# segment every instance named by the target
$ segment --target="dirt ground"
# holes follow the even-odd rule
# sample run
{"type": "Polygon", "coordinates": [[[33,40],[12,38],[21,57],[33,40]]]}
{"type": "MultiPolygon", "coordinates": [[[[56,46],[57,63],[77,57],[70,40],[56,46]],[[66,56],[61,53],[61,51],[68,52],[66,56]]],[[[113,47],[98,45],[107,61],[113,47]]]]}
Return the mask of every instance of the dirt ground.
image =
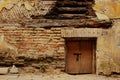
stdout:
{"type": "Polygon", "coordinates": [[[78,75],[70,75],[65,73],[63,74],[48,74],[50,75],[46,74],[12,74],[4,75],[0,75],[0,80],[120,80],[120,78],[112,77],[98,76],[94,74],[90,74],[78,75]]]}
{"type": "Polygon", "coordinates": [[[114,75],[110,77],[102,76],[99,75],[99,76],[95,74],[87,74],[73,75],[68,74],[64,72],[62,72],[58,69],[54,70],[55,69],[50,69],[45,72],[46,73],[42,73],[37,69],[35,69],[31,67],[27,67],[25,68],[26,67],[19,69],[19,73],[17,74],[11,74],[9,73],[5,75],[0,75],[0,80],[120,80],[120,75],[114,75]]]}

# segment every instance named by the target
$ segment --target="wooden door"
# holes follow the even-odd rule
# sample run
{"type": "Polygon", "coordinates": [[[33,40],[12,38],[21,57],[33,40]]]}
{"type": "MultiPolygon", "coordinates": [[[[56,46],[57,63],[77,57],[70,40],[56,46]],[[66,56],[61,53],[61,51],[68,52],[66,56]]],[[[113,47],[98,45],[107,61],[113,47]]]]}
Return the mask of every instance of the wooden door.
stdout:
{"type": "Polygon", "coordinates": [[[92,73],[92,68],[93,54],[93,45],[92,41],[88,40],[84,40],[80,41],[80,47],[81,55],[80,68],[80,73],[92,73]]]}
{"type": "Polygon", "coordinates": [[[66,72],[69,73],[73,74],[84,73],[92,73],[93,67],[93,41],[91,40],[78,40],[76,41],[67,41],[66,44],[67,45],[66,48],[67,52],[66,50],[66,72]]]}
{"type": "Polygon", "coordinates": [[[78,60],[77,62],[75,55],[74,56],[75,52],[78,52],[79,51],[79,47],[77,46],[79,46],[79,42],[74,42],[70,41],[68,42],[67,43],[67,53],[69,54],[66,55],[67,57],[66,61],[67,59],[67,66],[68,64],[67,68],[67,72],[70,73],[74,73],[72,74],[77,73],[79,73],[79,67],[80,69],[79,64],[80,64],[78,60]]]}

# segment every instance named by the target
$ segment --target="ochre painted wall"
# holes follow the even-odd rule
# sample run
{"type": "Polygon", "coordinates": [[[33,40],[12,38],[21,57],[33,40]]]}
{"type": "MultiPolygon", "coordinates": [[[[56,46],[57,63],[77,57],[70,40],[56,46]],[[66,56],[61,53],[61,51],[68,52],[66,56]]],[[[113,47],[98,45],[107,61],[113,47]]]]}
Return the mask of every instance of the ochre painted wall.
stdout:
{"type": "Polygon", "coordinates": [[[110,28],[108,34],[105,36],[98,37],[97,46],[97,52],[96,50],[97,58],[97,73],[100,74],[98,73],[103,72],[105,74],[111,74],[112,72],[116,72],[120,73],[120,64],[119,62],[120,58],[120,54],[119,56],[120,52],[120,45],[119,47],[120,41],[120,35],[119,37],[120,33],[120,27],[119,29],[120,24],[120,20],[116,20],[118,21],[114,21],[112,28],[110,28]]]}
{"type": "Polygon", "coordinates": [[[113,19],[113,24],[112,26],[113,27],[109,29],[108,35],[104,36],[98,37],[97,46],[97,52],[96,50],[97,58],[97,71],[98,73],[103,72],[105,74],[111,74],[112,72],[116,72],[120,73],[120,64],[119,62],[120,58],[119,53],[120,55],[120,19],[119,21],[120,15],[120,0],[95,0],[95,4],[94,4],[93,8],[95,11],[96,12],[101,14],[96,16],[99,18],[97,19],[113,19]],[[118,19],[116,20],[114,20],[114,19],[118,19]]]}
{"type": "Polygon", "coordinates": [[[93,8],[95,11],[105,15],[109,17],[110,18],[120,18],[120,0],[95,0],[95,4],[93,8]]]}

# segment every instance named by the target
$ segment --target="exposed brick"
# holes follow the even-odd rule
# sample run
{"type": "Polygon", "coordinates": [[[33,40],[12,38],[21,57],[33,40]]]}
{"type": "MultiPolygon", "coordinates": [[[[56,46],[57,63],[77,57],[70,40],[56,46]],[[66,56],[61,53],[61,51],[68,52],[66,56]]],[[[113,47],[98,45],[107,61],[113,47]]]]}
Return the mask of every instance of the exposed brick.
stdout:
{"type": "Polygon", "coordinates": [[[4,27],[0,27],[0,33],[4,35],[5,36],[5,40],[12,45],[16,47],[18,52],[18,56],[21,55],[25,57],[28,57],[38,59],[42,57],[44,58],[48,56],[49,57],[53,57],[55,60],[55,57],[60,58],[60,60],[65,58],[64,57],[65,52],[63,48],[64,48],[64,40],[61,36],[61,28],[50,28],[52,29],[38,28],[39,27],[35,28],[19,27],[14,26],[10,27],[11,26],[7,27],[3,26],[4,27]]]}

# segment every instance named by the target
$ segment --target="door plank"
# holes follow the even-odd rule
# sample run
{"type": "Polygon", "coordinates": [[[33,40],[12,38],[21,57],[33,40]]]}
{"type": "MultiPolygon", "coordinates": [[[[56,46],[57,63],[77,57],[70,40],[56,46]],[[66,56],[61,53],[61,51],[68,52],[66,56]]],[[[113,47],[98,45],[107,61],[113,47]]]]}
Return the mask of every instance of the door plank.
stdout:
{"type": "Polygon", "coordinates": [[[86,41],[80,41],[80,50],[82,54],[81,56],[80,67],[80,73],[92,73],[92,62],[93,58],[92,60],[93,55],[92,57],[93,53],[93,46],[92,41],[88,40],[84,40],[86,41]]]}
{"type": "Polygon", "coordinates": [[[69,73],[73,74],[84,73],[92,73],[93,71],[93,66],[94,68],[93,63],[93,52],[94,52],[93,50],[94,46],[93,48],[94,42],[91,40],[70,40],[72,41],[67,41],[66,44],[66,72],[69,73]]]}
{"type": "Polygon", "coordinates": [[[66,54],[67,57],[66,62],[67,62],[66,66],[67,70],[66,70],[68,73],[75,74],[79,73],[79,59],[78,61],[76,60],[77,56],[73,54],[75,54],[78,50],[79,52],[79,42],[76,42],[70,41],[68,42],[67,43],[67,56],[66,54]]]}

